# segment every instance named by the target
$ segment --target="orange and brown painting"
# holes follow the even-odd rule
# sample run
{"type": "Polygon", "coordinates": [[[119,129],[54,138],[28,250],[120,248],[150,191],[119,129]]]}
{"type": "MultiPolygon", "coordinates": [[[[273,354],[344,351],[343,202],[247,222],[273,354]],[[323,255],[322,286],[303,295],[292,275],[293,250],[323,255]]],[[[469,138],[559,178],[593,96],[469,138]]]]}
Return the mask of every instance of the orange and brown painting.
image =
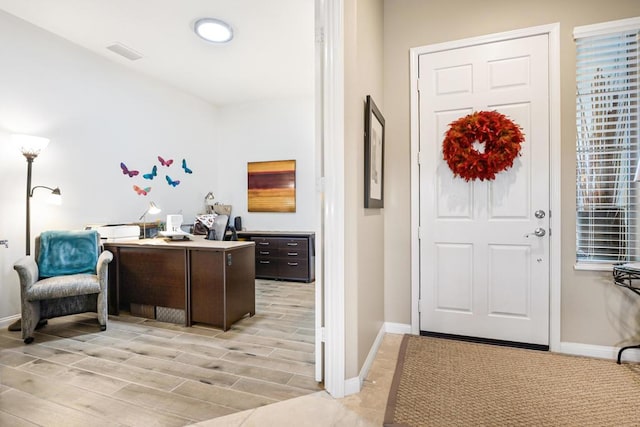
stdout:
{"type": "Polygon", "coordinates": [[[295,177],[295,160],[287,160],[285,161],[253,162],[248,162],[248,212],[296,212],[295,177]]]}

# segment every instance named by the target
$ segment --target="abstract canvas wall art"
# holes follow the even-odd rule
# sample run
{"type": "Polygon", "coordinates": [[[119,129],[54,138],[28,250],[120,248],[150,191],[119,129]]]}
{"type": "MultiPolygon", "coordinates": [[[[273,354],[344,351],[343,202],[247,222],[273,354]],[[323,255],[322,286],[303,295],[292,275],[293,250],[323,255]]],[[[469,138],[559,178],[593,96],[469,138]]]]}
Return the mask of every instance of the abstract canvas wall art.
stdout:
{"type": "Polygon", "coordinates": [[[248,177],[248,212],[296,212],[296,165],[295,160],[284,160],[281,161],[249,162],[247,167],[248,177]]]}

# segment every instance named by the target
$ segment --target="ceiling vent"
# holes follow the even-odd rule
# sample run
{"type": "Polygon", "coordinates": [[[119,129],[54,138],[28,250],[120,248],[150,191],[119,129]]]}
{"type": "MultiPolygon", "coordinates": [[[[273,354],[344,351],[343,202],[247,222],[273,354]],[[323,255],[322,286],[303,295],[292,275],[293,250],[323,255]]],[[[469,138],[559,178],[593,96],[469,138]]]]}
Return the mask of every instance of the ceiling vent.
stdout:
{"type": "Polygon", "coordinates": [[[115,43],[106,47],[109,50],[130,60],[133,61],[137,60],[143,57],[141,54],[130,48],[120,43],[115,43]]]}

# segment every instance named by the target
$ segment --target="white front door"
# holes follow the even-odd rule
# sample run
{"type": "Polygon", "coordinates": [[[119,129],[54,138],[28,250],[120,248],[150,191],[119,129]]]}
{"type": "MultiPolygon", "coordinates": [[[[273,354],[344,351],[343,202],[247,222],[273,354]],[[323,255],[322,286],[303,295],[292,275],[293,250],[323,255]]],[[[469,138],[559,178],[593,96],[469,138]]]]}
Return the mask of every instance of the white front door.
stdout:
{"type": "Polygon", "coordinates": [[[549,138],[549,73],[548,34],[491,42],[422,54],[418,60],[419,117],[420,253],[420,330],[448,334],[543,345],[549,345],[549,138]],[[521,126],[525,137],[521,152],[512,168],[498,174],[494,181],[466,181],[452,174],[442,155],[442,141],[450,123],[474,111],[496,110],[521,126]],[[538,227],[547,233],[541,237],[531,234],[538,227]]]}

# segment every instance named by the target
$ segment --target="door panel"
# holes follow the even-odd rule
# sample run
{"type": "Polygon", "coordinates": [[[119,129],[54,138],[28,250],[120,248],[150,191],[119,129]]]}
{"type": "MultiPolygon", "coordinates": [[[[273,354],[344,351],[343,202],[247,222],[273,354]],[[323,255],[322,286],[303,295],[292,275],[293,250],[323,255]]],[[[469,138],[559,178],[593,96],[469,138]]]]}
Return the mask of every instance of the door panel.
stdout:
{"type": "MultiPolygon", "coordinates": [[[[533,215],[539,209],[549,212],[549,132],[548,35],[538,35],[459,48],[420,55],[418,62],[419,72],[420,196],[420,227],[422,231],[420,242],[420,330],[536,344],[548,345],[549,299],[549,236],[526,236],[538,227],[548,230],[549,214],[540,220],[533,215]],[[520,157],[515,159],[513,167],[498,174],[493,181],[466,181],[453,175],[442,156],[442,141],[451,121],[480,110],[497,110],[521,126],[525,135],[520,157]]],[[[476,149],[483,150],[482,144],[476,144],[476,149]]]]}

